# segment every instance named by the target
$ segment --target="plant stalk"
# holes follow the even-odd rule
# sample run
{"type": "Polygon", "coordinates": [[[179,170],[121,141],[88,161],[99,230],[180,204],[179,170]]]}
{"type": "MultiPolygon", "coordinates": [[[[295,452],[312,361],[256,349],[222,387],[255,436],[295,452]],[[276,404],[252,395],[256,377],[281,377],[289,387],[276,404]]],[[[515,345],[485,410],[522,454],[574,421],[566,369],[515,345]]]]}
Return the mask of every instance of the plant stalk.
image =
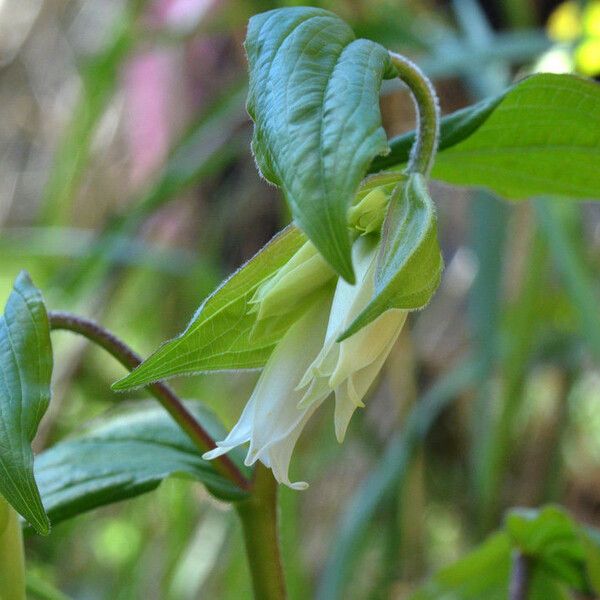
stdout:
{"type": "Polygon", "coordinates": [[[513,558],[512,570],[509,589],[509,600],[527,600],[530,578],[530,561],[525,555],[520,552],[516,552],[513,558]]]}
{"type": "Polygon", "coordinates": [[[278,529],[278,523],[277,484],[270,470],[258,462],[256,469],[252,494],[248,499],[238,503],[236,507],[241,520],[254,593],[255,600],[284,600],[286,596],[285,582],[279,546],[278,529]]]}
{"type": "Polygon", "coordinates": [[[17,513],[0,494],[0,599],[5,600],[26,600],[25,589],[25,568],[24,551],[21,527],[17,513]]]}
{"type": "Polygon", "coordinates": [[[427,177],[430,172],[434,162],[438,144],[440,123],[440,112],[438,99],[434,88],[431,82],[419,68],[414,63],[403,56],[390,52],[391,60],[398,73],[399,78],[408,86],[414,100],[417,116],[416,138],[410,156],[406,171],[410,173],[419,173],[427,177]]]}
{"type": "MultiPolygon", "coordinates": [[[[121,340],[94,321],[68,313],[52,311],[48,313],[51,330],[67,330],[81,335],[89,339],[104,349],[130,371],[141,364],[142,360],[134,351],[121,340]]],[[[160,403],[168,412],[199,449],[203,453],[216,447],[216,443],[179,398],[168,386],[162,383],[154,383],[145,387],[160,403]]],[[[214,460],[215,467],[221,474],[243,490],[249,490],[250,483],[236,465],[226,454],[214,460]]]]}

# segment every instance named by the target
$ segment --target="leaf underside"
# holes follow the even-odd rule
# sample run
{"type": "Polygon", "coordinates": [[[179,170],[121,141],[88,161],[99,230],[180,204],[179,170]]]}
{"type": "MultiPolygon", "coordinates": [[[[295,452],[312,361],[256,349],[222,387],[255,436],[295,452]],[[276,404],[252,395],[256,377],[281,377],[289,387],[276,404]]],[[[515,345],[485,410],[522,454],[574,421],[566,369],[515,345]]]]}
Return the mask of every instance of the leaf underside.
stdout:
{"type": "Polygon", "coordinates": [[[282,188],[297,223],[337,272],[350,282],[354,280],[347,223],[347,211],[373,157],[388,152],[387,138],[381,123],[379,96],[382,78],[397,75],[388,53],[382,46],[370,41],[356,38],[349,26],[331,12],[315,8],[296,7],[274,10],[253,17],[250,21],[245,45],[249,62],[250,82],[247,109],[255,124],[252,146],[258,167],[265,178],[282,188]]]}
{"type": "Polygon", "coordinates": [[[33,457],[31,443],[50,400],[50,388],[53,360],[48,319],[41,294],[33,285],[27,274],[23,272],[17,278],[6,305],[4,314],[0,318],[0,493],[40,534],[47,534],[51,526],[43,507],[33,472],[33,457]]]}
{"type": "MultiPolygon", "coordinates": [[[[61,442],[37,456],[35,471],[46,510],[54,523],[101,506],[131,498],[155,489],[168,476],[181,476],[202,482],[217,496],[226,500],[240,500],[246,494],[216,472],[212,463],[202,459],[198,450],[187,436],[162,408],[143,403],[132,410],[121,411],[79,437],[61,442]]],[[[226,433],[212,414],[196,402],[188,402],[187,406],[209,433],[220,440],[226,433]]],[[[240,457],[232,453],[242,470],[240,457]]]]}

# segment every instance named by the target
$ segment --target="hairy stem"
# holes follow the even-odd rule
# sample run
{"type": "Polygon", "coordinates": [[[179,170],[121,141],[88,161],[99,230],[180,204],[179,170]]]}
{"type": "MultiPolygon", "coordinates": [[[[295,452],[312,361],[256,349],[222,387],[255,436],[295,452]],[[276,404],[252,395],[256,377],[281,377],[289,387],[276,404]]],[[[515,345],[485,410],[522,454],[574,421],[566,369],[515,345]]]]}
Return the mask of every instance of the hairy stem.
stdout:
{"type": "Polygon", "coordinates": [[[270,470],[258,463],[255,473],[252,496],[236,505],[242,524],[249,566],[251,574],[255,600],[282,600],[286,598],[285,582],[280,554],[278,534],[277,495],[277,484],[270,470]]]}
{"type": "Polygon", "coordinates": [[[25,569],[24,552],[21,528],[16,512],[0,494],[0,597],[4,600],[25,600],[25,569]]]}
{"type": "MultiPolygon", "coordinates": [[[[53,312],[48,313],[51,330],[68,330],[86,337],[104,349],[128,369],[132,370],[141,364],[142,360],[129,346],[94,321],[68,313],[53,312]]],[[[162,383],[154,383],[145,387],[162,405],[191,439],[202,453],[217,447],[215,442],[184,404],[168,386],[162,383]]],[[[220,473],[242,489],[246,490],[250,489],[250,483],[230,458],[224,455],[214,460],[215,466],[220,473]]]]}
{"type": "Polygon", "coordinates": [[[513,560],[509,592],[509,600],[527,600],[530,576],[530,566],[529,559],[519,551],[514,555],[513,560]]]}
{"type": "Polygon", "coordinates": [[[412,95],[415,104],[417,115],[416,137],[407,167],[407,172],[416,172],[428,177],[433,165],[439,139],[440,113],[439,104],[436,93],[431,82],[415,64],[403,56],[390,52],[390,56],[393,64],[397,70],[399,78],[407,85],[412,95]]]}

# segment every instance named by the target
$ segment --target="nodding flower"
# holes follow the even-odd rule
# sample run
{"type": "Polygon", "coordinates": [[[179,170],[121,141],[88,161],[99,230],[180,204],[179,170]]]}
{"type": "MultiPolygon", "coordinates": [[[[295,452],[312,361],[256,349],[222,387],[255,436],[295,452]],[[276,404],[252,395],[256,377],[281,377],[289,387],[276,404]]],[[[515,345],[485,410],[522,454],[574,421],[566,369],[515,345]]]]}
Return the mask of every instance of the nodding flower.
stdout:
{"type": "Polygon", "coordinates": [[[204,454],[204,459],[213,459],[240,445],[249,444],[245,462],[249,467],[258,460],[271,469],[277,481],[295,489],[305,489],[308,484],[304,482],[290,482],[288,472],[293,450],[306,423],[323,402],[333,394],[335,400],[334,429],[338,441],[342,442],[354,411],[364,405],[363,400],[382,367],[404,325],[408,310],[390,309],[346,339],[337,341],[373,298],[375,290],[375,274],[380,245],[379,232],[389,197],[385,189],[380,187],[373,190],[348,211],[349,226],[359,235],[353,244],[352,258],[356,273],[356,283],[352,285],[339,278],[310,241],[305,243],[288,262],[258,287],[249,304],[248,313],[256,316],[253,333],[257,335],[283,320],[291,324],[273,351],[238,422],[226,438],[217,443],[217,448],[204,454]]]}
{"type": "Polygon", "coordinates": [[[357,238],[353,246],[353,260],[358,280],[354,286],[339,278],[334,288],[332,284],[335,274],[309,241],[275,275],[259,287],[248,310],[257,315],[257,321],[297,310],[301,304],[307,305],[280,340],[269,359],[239,420],[227,437],[218,443],[215,449],[203,455],[209,461],[237,446],[250,443],[245,462],[249,467],[258,460],[271,469],[277,481],[297,490],[308,488],[307,482],[291,482],[288,473],[293,450],[306,423],[323,402],[333,393],[335,397],[335,433],[338,440],[342,441],[355,408],[364,406],[363,399],[382,367],[406,320],[407,310],[389,309],[371,323],[340,343],[336,340],[373,298],[375,269],[379,245],[374,235],[357,238]]]}

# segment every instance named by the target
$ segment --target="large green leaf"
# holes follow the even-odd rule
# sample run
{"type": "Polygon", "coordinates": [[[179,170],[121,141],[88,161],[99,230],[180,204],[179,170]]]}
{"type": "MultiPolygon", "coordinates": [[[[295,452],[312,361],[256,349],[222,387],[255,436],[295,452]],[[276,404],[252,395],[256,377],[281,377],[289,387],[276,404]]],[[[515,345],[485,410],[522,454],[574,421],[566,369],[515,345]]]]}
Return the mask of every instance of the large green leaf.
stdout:
{"type": "MultiPolygon", "coordinates": [[[[246,494],[220,475],[210,461],[203,460],[198,450],[187,436],[164,410],[144,403],[142,407],[119,412],[77,438],[61,442],[40,454],[36,460],[35,471],[46,510],[54,523],[100,506],[130,498],[155,489],[166,478],[173,475],[188,477],[202,482],[218,497],[229,500],[240,500],[246,494]]],[[[197,402],[187,402],[188,408],[215,439],[222,439],[226,433],[214,416],[197,402]]],[[[240,468],[244,469],[240,455],[233,455],[240,468]]]]}
{"type": "Polygon", "coordinates": [[[374,297],[340,338],[345,339],[374,320],[385,311],[392,308],[415,309],[425,307],[438,286],[443,268],[443,263],[437,237],[437,222],[434,205],[428,193],[425,179],[419,174],[411,174],[405,183],[398,185],[392,195],[386,219],[384,223],[378,268],[376,273],[374,297]]]}
{"type": "MultiPolygon", "coordinates": [[[[571,75],[537,74],[519,82],[499,96],[454,113],[442,121],[440,150],[431,176],[453,184],[489,188],[503,196],[514,199],[543,194],[562,195],[583,198],[600,198],[600,169],[596,168],[600,160],[600,85],[592,81],[571,75]]],[[[408,134],[391,142],[392,152],[385,158],[375,160],[371,166],[372,172],[406,162],[415,134],[408,134]]]]}
{"type": "Polygon", "coordinates": [[[255,123],[252,147],[259,167],[264,177],[282,188],[296,221],[327,260],[347,281],[354,282],[347,222],[347,210],[373,156],[388,152],[386,134],[382,127],[378,99],[382,78],[397,75],[387,51],[378,44],[362,39],[356,39],[351,29],[333,13],[315,8],[297,7],[274,10],[255,16],[250,20],[246,42],[250,73],[248,110],[255,123]]]}
{"type": "Polygon", "coordinates": [[[257,316],[249,311],[250,301],[257,287],[287,262],[307,239],[295,226],[289,226],[274,238],[254,257],[225,281],[200,307],[183,333],[162,346],[136,369],[113,385],[113,389],[120,390],[143,385],[179,374],[215,370],[259,368],[263,366],[289,323],[284,320],[276,327],[259,336],[252,335],[257,316]]]}
{"type": "Polygon", "coordinates": [[[51,526],[43,507],[33,472],[33,457],[31,443],[50,400],[50,386],[53,363],[48,319],[41,294],[33,285],[26,273],[21,273],[17,278],[5,308],[4,315],[0,316],[0,493],[40,534],[47,534],[51,526]]]}

